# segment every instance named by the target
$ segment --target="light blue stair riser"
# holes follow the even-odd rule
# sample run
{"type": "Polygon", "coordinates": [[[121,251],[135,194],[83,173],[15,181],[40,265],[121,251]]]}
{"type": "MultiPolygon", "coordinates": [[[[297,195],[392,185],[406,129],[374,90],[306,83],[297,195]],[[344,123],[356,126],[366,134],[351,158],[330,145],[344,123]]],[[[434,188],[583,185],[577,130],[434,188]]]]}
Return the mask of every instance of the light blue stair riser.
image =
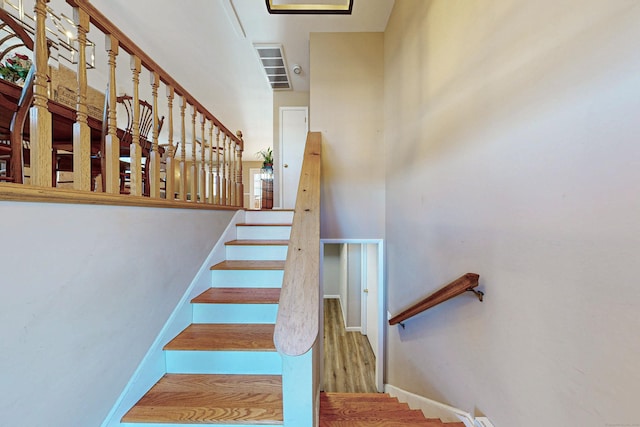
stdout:
{"type": "Polygon", "coordinates": [[[280,355],[275,351],[191,351],[165,350],[167,373],[200,374],[237,374],[282,375],[282,361],[280,355]]]}
{"type": "Polygon", "coordinates": [[[284,270],[212,270],[212,287],[240,287],[263,288],[280,288],[282,285],[284,270]]]}
{"type": "Polygon", "coordinates": [[[288,247],[285,245],[226,245],[226,260],[286,260],[287,251],[288,247]]]}
{"type": "MultiPolygon", "coordinates": [[[[198,424],[169,423],[120,423],[119,426],[122,427],[193,427],[198,424]]],[[[278,424],[268,424],[262,423],[256,424],[252,423],[246,424],[247,423],[237,424],[217,424],[216,422],[215,427],[237,427],[240,425],[243,427],[265,427],[265,425],[278,425],[282,426],[282,423],[278,424]]]]}
{"type": "Polygon", "coordinates": [[[236,238],[239,240],[289,240],[291,227],[289,226],[270,226],[237,226],[237,234],[236,238]]]}
{"type": "Polygon", "coordinates": [[[250,210],[245,212],[245,222],[253,224],[288,224],[292,223],[293,217],[293,211],[281,211],[277,210],[267,211],[252,211],[250,210]]]}
{"type": "Polygon", "coordinates": [[[244,323],[253,324],[274,324],[277,316],[278,304],[200,304],[196,303],[192,305],[193,309],[193,323],[221,323],[240,324],[244,323]]]}

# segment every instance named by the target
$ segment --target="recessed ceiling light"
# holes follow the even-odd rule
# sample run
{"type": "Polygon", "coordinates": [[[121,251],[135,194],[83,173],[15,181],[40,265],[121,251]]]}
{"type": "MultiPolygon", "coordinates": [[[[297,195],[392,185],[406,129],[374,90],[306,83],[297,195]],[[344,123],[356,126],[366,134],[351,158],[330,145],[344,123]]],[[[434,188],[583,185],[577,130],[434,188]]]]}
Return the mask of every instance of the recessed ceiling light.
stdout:
{"type": "Polygon", "coordinates": [[[353,0],[265,0],[269,13],[274,14],[352,14],[353,0]]]}

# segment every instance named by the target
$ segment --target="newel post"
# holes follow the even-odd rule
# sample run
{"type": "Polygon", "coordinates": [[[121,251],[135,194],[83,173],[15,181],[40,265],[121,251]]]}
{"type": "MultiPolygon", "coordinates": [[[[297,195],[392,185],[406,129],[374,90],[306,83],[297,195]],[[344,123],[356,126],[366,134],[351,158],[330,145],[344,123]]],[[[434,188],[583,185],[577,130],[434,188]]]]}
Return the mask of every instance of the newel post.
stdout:
{"type": "Polygon", "coordinates": [[[52,187],[52,116],[48,109],[47,79],[48,59],[48,53],[45,22],[47,4],[50,0],[37,0],[34,7],[36,18],[36,31],[34,49],[35,68],[34,95],[33,105],[30,109],[31,175],[31,181],[32,185],[43,187],[52,187]]]}

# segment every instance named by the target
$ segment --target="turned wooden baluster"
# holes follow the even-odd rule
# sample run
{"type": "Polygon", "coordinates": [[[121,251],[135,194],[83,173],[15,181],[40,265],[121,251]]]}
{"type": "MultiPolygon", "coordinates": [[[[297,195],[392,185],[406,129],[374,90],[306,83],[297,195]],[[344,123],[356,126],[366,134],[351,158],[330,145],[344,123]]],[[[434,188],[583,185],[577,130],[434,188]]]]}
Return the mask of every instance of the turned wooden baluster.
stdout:
{"type": "Polygon", "coordinates": [[[110,69],[109,80],[109,92],[107,95],[109,100],[108,105],[108,132],[105,139],[105,153],[103,153],[105,160],[105,173],[106,177],[105,192],[119,195],[120,189],[119,181],[120,177],[120,145],[117,133],[117,120],[116,111],[117,103],[116,62],[116,58],[118,54],[119,44],[118,40],[112,34],[106,34],[105,45],[108,55],[108,64],[110,69]]]}
{"type": "Polygon", "coordinates": [[[236,145],[237,155],[237,160],[238,166],[236,182],[236,196],[237,194],[236,202],[236,206],[242,207],[244,204],[243,171],[242,162],[243,145],[244,145],[242,140],[243,134],[239,129],[236,134],[241,143],[236,145]]]}
{"type": "Polygon", "coordinates": [[[196,128],[197,108],[194,106],[192,106],[192,156],[190,170],[190,179],[191,177],[190,186],[190,196],[192,202],[198,202],[197,193],[197,187],[198,183],[196,163],[196,147],[197,143],[196,132],[196,128]]]}
{"type": "Polygon", "coordinates": [[[173,101],[175,92],[173,87],[169,86],[166,86],[166,90],[168,103],[168,143],[166,161],[166,194],[165,198],[168,200],[174,200],[175,196],[175,173],[174,158],[176,153],[176,149],[173,145],[173,101]]]}
{"type": "Polygon", "coordinates": [[[34,49],[35,68],[34,95],[33,105],[30,109],[30,139],[31,147],[30,151],[31,161],[31,184],[36,186],[51,187],[52,183],[52,119],[48,107],[47,83],[48,55],[45,21],[47,13],[46,11],[48,0],[37,0],[34,7],[36,19],[36,29],[34,49]]]}
{"type": "Polygon", "coordinates": [[[87,33],[90,27],[90,19],[88,14],[83,10],[76,7],[73,10],[74,20],[77,30],[77,35],[79,54],[77,71],[78,79],[78,91],[76,111],[76,121],[73,126],[73,161],[74,189],[84,191],[91,191],[92,187],[91,176],[91,140],[90,129],[88,124],[86,52],[87,33]]]}
{"type": "Polygon", "coordinates": [[[130,195],[143,196],[142,173],[142,168],[141,161],[142,157],[140,141],[140,113],[139,90],[139,76],[141,72],[141,59],[133,54],[130,59],[130,64],[132,73],[133,89],[133,93],[132,106],[133,110],[132,127],[132,134],[130,146],[130,195]]]}
{"type": "Polygon", "coordinates": [[[186,156],[186,104],[186,100],[183,95],[181,98],[180,110],[181,120],[181,151],[180,174],[180,200],[186,201],[187,187],[187,183],[186,156]]]}
{"type": "Polygon", "coordinates": [[[224,135],[223,133],[222,150],[223,150],[222,155],[222,167],[221,190],[221,205],[227,205],[227,177],[226,169],[227,160],[226,162],[227,154],[226,145],[227,137],[226,132],[224,135]]]}
{"type": "Polygon", "coordinates": [[[214,203],[220,205],[221,203],[221,188],[220,165],[221,160],[220,157],[220,130],[217,126],[215,130],[216,138],[216,165],[215,188],[215,196],[214,203]]]}
{"type": "Polygon", "coordinates": [[[229,205],[233,206],[235,205],[236,193],[235,182],[236,184],[236,144],[234,140],[230,138],[229,152],[230,160],[230,166],[229,171],[230,175],[229,184],[229,205]]]}
{"type": "Polygon", "coordinates": [[[159,74],[153,70],[151,73],[152,100],[153,106],[153,118],[152,141],[153,141],[150,156],[150,173],[148,174],[150,182],[150,197],[155,198],[160,198],[160,166],[161,160],[158,146],[159,130],[158,102],[159,74]]]}
{"type": "Polygon", "coordinates": [[[205,159],[206,146],[205,131],[205,123],[206,119],[203,113],[200,117],[201,127],[201,148],[200,146],[201,153],[201,157],[199,177],[200,202],[205,203],[207,199],[205,191],[206,191],[206,182],[205,159]]]}
{"type": "Polygon", "coordinates": [[[215,203],[214,198],[214,186],[213,163],[213,133],[214,125],[212,120],[209,123],[209,171],[207,177],[209,183],[208,192],[208,197],[207,199],[209,204],[215,203]]]}

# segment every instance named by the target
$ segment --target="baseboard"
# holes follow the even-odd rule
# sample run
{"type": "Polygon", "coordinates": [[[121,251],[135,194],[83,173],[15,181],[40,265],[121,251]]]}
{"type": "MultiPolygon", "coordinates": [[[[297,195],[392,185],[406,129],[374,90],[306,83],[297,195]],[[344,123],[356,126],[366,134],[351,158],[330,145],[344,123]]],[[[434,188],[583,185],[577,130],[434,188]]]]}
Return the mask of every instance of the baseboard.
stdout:
{"type": "Polygon", "coordinates": [[[340,299],[340,295],[324,295],[324,299],[340,299]]]}
{"type": "Polygon", "coordinates": [[[389,384],[385,384],[385,392],[392,396],[397,398],[400,402],[407,403],[411,409],[420,409],[427,418],[439,418],[444,422],[463,422],[466,427],[478,427],[475,423],[474,417],[470,414],[459,409],[450,406],[404,390],[389,384]]]}

